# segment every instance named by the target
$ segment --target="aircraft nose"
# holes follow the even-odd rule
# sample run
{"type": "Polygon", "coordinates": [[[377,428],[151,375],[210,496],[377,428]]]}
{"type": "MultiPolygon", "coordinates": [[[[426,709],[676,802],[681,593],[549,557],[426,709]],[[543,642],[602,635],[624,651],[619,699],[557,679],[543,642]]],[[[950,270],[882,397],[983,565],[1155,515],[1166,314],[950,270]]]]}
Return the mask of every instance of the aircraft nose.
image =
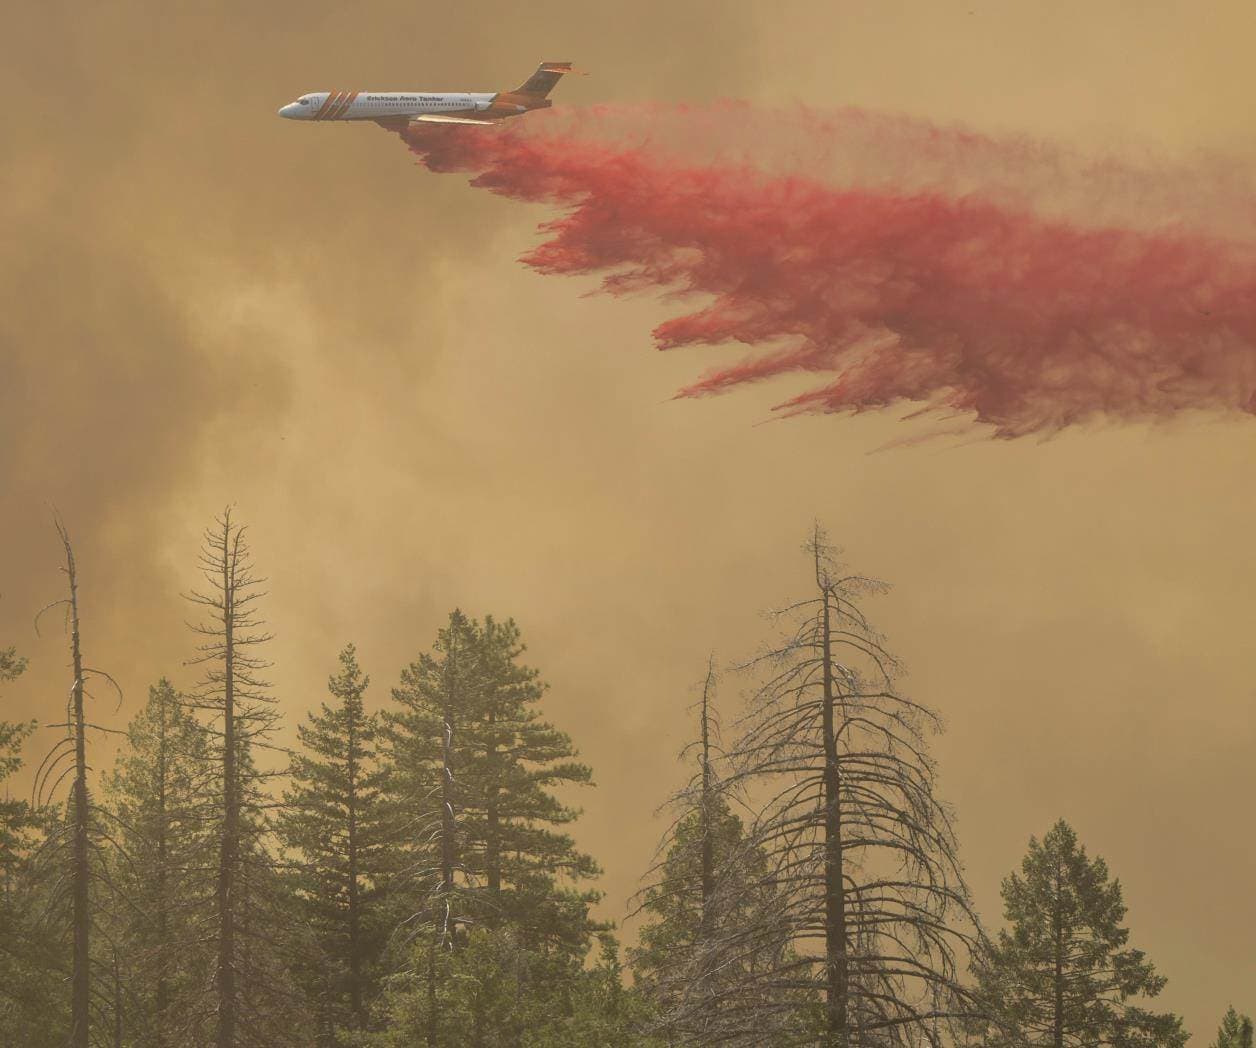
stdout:
{"type": "Polygon", "coordinates": [[[283,106],[278,111],[278,115],[282,117],[291,119],[297,116],[300,109],[300,105],[294,102],[283,106]]]}

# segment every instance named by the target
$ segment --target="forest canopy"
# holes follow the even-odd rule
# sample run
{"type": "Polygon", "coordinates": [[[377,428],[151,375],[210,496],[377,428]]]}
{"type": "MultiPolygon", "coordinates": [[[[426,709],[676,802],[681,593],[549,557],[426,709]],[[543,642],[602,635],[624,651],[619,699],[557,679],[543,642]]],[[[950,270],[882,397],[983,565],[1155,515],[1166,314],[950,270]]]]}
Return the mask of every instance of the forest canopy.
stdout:
{"type": "MultiPolygon", "coordinates": [[[[0,1045],[140,1048],[560,1046],[815,1045],[833,1048],[1184,1046],[1182,1020],[1152,1006],[1167,980],[1130,939],[1121,884],[1064,819],[1029,841],[1022,865],[1003,880],[1003,927],[985,927],[967,887],[956,817],[942,794],[931,746],[942,717],[904,687],[904,672],[868,613],[884,584],[849,569],[818,526],[807,541],[799,579],[758,655],[727,668],[709,658],[656,860],[642,875],[633,941],[597,915],[599,863],[578,844],[579,796],[596,781],[572,737],[546,717],[546,684],[514,619],[454,608],[387,685],[375,684],[352,642],[326,654],[327,692],[296,726],[296,746],[279,745],[286,700],[270,687],[265,579],[253,565],[246,529],[229,509],[207,527],[191,587],[187,663],[154,682],[128,725],[111,725],[99,694],[114,688],[78,612],[79,570],[68,531],[60,524],[68,670],[65,704],[47,709],[54,743],[39,750],[35,723],[0,722],[0,777],[11,784],[25,762],[35,771],[33,797],[0,802],[0,1045]],[[121,733],[112,767],[94,765],[107,731],[121,733]],[[736,709],[721,697],[730,678],[748,695],[736,709]]],[[[1230,1006],[1213,1048],[1252,1048],[1252,1021],[1230,1006]]],[[[17,679],[27,664],[15,647],[0,647],[0,687],[17,679]]]]}

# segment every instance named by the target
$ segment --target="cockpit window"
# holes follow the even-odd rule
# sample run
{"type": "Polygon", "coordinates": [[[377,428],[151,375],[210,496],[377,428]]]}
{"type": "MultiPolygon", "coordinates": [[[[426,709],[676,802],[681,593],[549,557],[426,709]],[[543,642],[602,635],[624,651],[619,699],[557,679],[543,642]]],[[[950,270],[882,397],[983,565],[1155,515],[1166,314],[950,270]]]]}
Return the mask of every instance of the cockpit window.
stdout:
{"type": "Polygon", "coordinates": [[[299,100],[299,104],[304,105],[310,104],[309,103],[309,99],[305,98],[303,98],[299,100]]]}

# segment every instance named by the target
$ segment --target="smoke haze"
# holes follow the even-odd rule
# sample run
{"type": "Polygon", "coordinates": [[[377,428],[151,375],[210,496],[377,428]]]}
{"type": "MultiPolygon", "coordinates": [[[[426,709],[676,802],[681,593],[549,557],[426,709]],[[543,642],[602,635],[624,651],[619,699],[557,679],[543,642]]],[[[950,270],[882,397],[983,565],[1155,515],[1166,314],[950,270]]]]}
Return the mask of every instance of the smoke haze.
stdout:
{"type": "MultiPolygon", "coordinates": [[[[1027,839],[1063,815],[1123,881],[1135,939],[1171,979],[1163,999],[1206,1044],[1226,1003],[1249,1001],[1256,965],[1244,930],[1256,926],[1256,842],[1244,829],[1256,783],[1251,647],[1256,567],[1246,553],[1256,521],[1253,420],[1219,409],[1240,404],[1245,373],[1222,368],[1250,303],[1217,301],[1211,318],[1152,302],[1151,313],[1215,335],[1197,348],[1210,408],[1161,423],[1073,424],[1051,439],[932,444],[869,458],[869,450],[937,428],[893,410],[756,427],[774,405],[832,383],[828,372],[795,372],[740,386],[736,395],[670,400],[706,372],[800,344],[651,347],[650,332],[737,289],[699,290],[695,299],[597,294],[604,272],[553,280],[517,263],[568,203],[520,203],[415,168],[398,141],[374,127],[294,126],[274,111],[305,91],[343,88],[489,90],[516,85],[543,59],[572,58],[595,75],[559,85],[551,122],[509,134],[572,137],[612,150],[632,141],[647,176],[661,154],[692,170],[711,156],[768,184],[804,171],[816,205],[830,207],[835,186],[880,199],[899,190],[1016,216],[1038,231],[1119,229],[1128,244],[1192,242],[1196,268],[1168,268],[1193,289],[1232,252],[1241,277],[1255,219],[1242,207],[1253,162],[1256,12],[1248,2],[1131,4],[785,3],[483,4],[431,12],[412,3],[159,5],[131,0],[99,7],[56,1],[15,7],[5,23],[0,217],[0,641],[31,657],[30,672],[0,695],[4,718],[40,716],[64,704],[66,646],[50,620],[36,638],[33,612],[62,592],[49,506],[61,509],[78,547],[86,657],[119,678],[127,698],[118,714],[102,696],[105,723],[120,728],[160,674],[189,685],[187,607],[201,529],[229,501],[247,524],[269,593],[274,689],[290,728],[321,700],[340,645],[355,640],[376,708],[452,607],[516,618],[550,689],[543,706],[596,771],[575,836],[606,867],[604,916],[619,920],[663,826],[647,816],[676,783],[692,693],[711,651],[731,661],[763,639],[761,611],[793,598],[807,582],[798,547],[819,516],[854,567],[895,584],[868,609],[909,671],[905,686],[947,716],[937,756],[981,914],[998,918],[998,882],[1022,857],[1027,839]],[[752,99],[753,137],[742,138],[747,106],[698,129],[685,112],[720,112],[727,97],[752,99]],[[809,120],[841,125],[808,137],[809,120]]],[[[993,400],[1009,428],[1060,421],[1040,402],[993,400]]],[[[1139,398],[1117,383],[1114,413],[1123,420],[1139,398]]],[[[735,716],[740,683],[727,679],[720,700],[735,716]]],[[[879,288],[870,315],[891,329],[879,288]]],[[[776,309],[753,314],[772,331],[782,326],[776,309]]]]}

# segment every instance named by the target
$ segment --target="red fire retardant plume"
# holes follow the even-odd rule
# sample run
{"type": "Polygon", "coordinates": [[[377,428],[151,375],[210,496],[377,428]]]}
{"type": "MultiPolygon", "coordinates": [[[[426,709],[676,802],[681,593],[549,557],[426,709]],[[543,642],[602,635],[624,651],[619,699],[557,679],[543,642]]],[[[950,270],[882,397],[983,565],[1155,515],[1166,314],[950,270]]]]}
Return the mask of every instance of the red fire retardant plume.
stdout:
{"type": "Polygon", "coordinates": [[[784,413],[861,411],[894,406],[963,413],[1006,437],[1049,433],[1089,419],[1157,420],[1191,409],[1256,414],[1256,213],[1242,180],[1218,167],[1171,171],[1092,161],[1025,140],[999,140],[858,111],[774,119],[730,104],[704,109],[601,109],[529,116],[507,127],[420,125],[402,137],[432,171],[471,173],[472,184],[514,199],[558,206],[562,216],[541,226],[547,239],[522,260],[544,274],[600,274],[609,294],[646,290],[698,293],[701,307],[662,323],[652,332],[658,348],[741,343],[752,353],[702,376],[678,395],[698,397],[791,372],[815,376],[813,387],[777,406],[784,413]]]}

